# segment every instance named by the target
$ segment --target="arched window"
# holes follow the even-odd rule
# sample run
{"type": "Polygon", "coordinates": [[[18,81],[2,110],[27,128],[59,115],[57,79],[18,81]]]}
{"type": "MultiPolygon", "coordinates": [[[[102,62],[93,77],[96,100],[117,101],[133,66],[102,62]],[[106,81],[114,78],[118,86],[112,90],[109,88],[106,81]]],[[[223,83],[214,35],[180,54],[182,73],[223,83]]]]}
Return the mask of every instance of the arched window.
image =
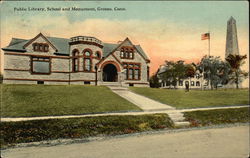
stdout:
{"type": "Polygon", "coordinates": [[[200,86],[200,82],[198,80],[196,83],[196,86],[200,86]]]}
{"type": "Polygon", "coordinates": [[[100,59],[101,58],[101,54],[98,50],[95,54],[96,58],[100,59]]]}
{"type": "Polygon", "coordinates": [[[194,81],[191,81],[191,86],[194,86],[194,81]]]}
{"type": "Polygon", "coordinates": [[[87,57],[89,57],[91,54],[88,50],[84,52],[84,56],[87,57]]]}
{"type": "Polygon", "coordinates": [[[90,49],[86,49],[84,50],[83,51],[83,56],[84,54],[83,61],[83,70],[86,71],[91,71],[92,69],[92,50],[90,49]]]}
{"type": "Polygon", "coordinates": [[[73,58],[72,63],[72,71],[74,72],[78,72],[79,70],[79,51],[76,49],[72,51],[72,58],[73,56],[72,60],[73,58]]]}

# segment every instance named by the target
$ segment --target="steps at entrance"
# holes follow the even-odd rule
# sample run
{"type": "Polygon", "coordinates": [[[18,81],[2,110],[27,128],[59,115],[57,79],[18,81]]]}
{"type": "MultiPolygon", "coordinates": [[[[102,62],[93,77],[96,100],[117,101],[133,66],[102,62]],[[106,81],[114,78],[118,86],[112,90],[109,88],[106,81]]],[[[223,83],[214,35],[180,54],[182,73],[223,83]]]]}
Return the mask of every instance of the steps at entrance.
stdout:
{"type": "Polygon", "coordinates": [[[121,87],[121,83],[119,82],[100,82],[97,84],[105,86],[111,86],[114,87],[112,86],[121,87]]]}

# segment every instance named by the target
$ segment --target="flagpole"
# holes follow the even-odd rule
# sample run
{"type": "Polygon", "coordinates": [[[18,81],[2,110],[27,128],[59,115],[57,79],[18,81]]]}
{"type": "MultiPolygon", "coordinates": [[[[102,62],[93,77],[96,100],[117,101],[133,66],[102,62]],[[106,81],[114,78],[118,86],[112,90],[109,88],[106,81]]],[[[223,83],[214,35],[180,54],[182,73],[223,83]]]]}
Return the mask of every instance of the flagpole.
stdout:
{"type": "Polygon", "coordinates": [[[210,31],[208,31],[209,35],[208,42],[208,54],[210,58],[210,40],[211,36],[210,35],[210,31]]]}

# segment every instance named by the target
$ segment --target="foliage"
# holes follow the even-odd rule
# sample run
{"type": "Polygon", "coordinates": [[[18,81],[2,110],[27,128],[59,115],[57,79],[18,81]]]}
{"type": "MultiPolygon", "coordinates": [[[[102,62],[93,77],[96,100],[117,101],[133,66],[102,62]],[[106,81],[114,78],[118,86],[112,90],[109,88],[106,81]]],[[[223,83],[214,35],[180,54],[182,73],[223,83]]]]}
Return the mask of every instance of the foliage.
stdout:
{"type": "Polygon", "coordinates": [[[149,114],[151,115],[125,116],[107,116],[93,117],[81,118],[61,119],[39,120],[32,121],[12,122],[2,122],[0,131],[1,135],[1,145],[6,145],[11,144],[31,142],[37,141],[50,140],[62,138],[79,138],[102,135],[100,136],[113,135],[117,135],[131,133],[139,132],[157,129],[168,128],[173,128],[173,124],[169,117],[165,114],[149,114]]]}
{"type": "Polygon", "coordinates": [[[39,116],[62,115],[82,114],[91,113],[113,112],[116,111],[141,111],[141,109],[136,106],[123,98],[112,92],[109,88],[102,86],[94,86],[72,85],[19,85],[10,85],[2,84],[2,96],[1,117],[24,117],[39,116]]]}
{"type": "Polygon", "coordinates": [[[177,108],[186,108],[207,107],[225,106],[236,105],[245,105],[249,104],[249,93],[248,89],[218,89],[217,91],[207,90],[194,90],[187,93],[183,90],[160,89],[136,87],[130,87],[130,90],[134,91],[134,92],[166,104],[177,108]]]}
{"type": "Polygon", "coordinates": [[[195,64],[185,64],[184,61],[180,60],[176,62],[172,61],[165,61],[165,71],[160,74],[159,75],[161,80],[163,80],[166,84],[167,82],[167,86],[173,85],[174,87],[176,86],[178,81],[182,80],[189,77],[194,77],[195,73],[196,73],[196,69],[195,64]]]}
{"type": "Polygon", "coordinates": [[[245,123],[249,122],[249,108],[237,108],[233,109],[221,109],[215,110],[201,111],[185,112],[184,115],[185,119],[191,123],[191,126],[207,126],[217,124],[235,123],[240,122],[245,123]]]}
{"type": "Polygon", "coordinates": [[[237,90],[239,87],[239,83],[242,82],[242,79],[247,78],[248,74],[248,73],[240,69],[243,64],[245,63],[245,59],[247,59],[247,56],[245,55],[236,55],[230,54],[226,59],[226,60],[229,64],[231,68],[230,75],[230,80],[232,80],[236,85],[237,90]]]}
{"type": "Polygon", "coordinates": [[[198,68],[204,75],[204,79],[208,80],[209,83],[211,87],[211,89],[216,88],[217,90],[217,87],[219,84],[224,85],[228,83],[229,77],[228,75],[230,70],[230,67],[228,63],[221,60],[220,57],[209,56],[205,56],[200,60],[202,61],[198,64],[198,68]]]}
{"type": "Polygon", "coordinates": [[[193,63],[191,64],[186,64],[185,67],[186,68],[185,71],[185,76],[188,77],[194,77],[196,72],[197,66],[197,65],[193,63]]]}
{"type": "Polygon", "coordinates": [[[155,88],[159,88],[160,86],[159,79],[157,75],[158,74],[153,74],[155,75],[151,76],[149,81],[150,83],[150,87],[155,88]]]}

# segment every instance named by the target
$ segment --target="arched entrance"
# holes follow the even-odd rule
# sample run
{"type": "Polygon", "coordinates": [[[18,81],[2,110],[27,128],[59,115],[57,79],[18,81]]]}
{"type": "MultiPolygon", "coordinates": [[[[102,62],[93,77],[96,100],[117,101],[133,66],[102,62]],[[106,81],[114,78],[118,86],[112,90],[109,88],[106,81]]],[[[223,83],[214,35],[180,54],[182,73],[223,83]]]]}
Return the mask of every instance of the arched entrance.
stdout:
{"type": "Polygon", "coordinates": [[[103,69],[103,81],[108,82],[116,82],[118,81],[118,77],[117,68],[112,64],[108,64],[104,66],[103,69]]]}

